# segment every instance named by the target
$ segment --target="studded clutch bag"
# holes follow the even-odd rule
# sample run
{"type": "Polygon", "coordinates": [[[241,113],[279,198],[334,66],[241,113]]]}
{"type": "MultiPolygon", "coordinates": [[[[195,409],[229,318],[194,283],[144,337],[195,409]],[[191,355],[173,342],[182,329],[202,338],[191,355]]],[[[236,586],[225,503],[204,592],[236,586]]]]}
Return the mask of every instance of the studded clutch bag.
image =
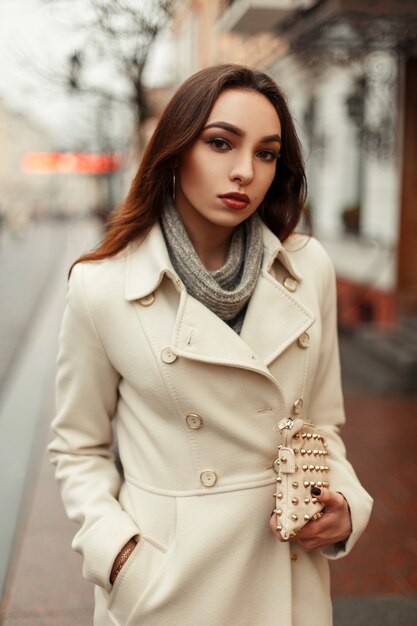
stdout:
{"type": "Polygon", "coordinates": [[[309,521],[320,518],[323,505],[316,500],[311,494],[311,487],[329,487],[328,476],[329,468],[327,464],[327,443],[322,433],[310,422],[306,422],[299,418],[286,418],[279,423],[278,427],[281,434],[281,443],[278,447],[278,455],[273,464],[274,469],[277,474],[276,481],[277,488],[274,496],[276,501],[277,527],[284,539],[294,538],[299,530],[309,521]]]}

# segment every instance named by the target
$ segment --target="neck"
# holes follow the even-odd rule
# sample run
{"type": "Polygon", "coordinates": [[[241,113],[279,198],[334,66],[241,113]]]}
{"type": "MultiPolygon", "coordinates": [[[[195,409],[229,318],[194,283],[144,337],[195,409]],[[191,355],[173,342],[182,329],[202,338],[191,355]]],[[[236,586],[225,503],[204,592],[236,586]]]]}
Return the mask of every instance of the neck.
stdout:
{"type": "Polygon", "coordinates": [[[161,217],[161,223],[170,259],[174,268],[189,294],[198,300],[239,333],[243,322],[245,308],[253,293],[260,273],[263,252],[261,224],[259,219],[252,220],[242,228],[237,228],[233,219],[233,227],[226,230],[210,222],[201,225],[199,230],[190,227],[190,222],[186,220],[187,230],[176,209],[170,204],[164,207],[161,217]]]}
{"type": "Polygon", "coordinates": [[[235,228],[221,226],[212,223],[199,214],[193,215],[191,220],[188,216],[183,215],[180,209],[178,210],[189,238],[199,258],[208,271],[214,271],[223,267],[227,259],[231,240],[235,228]]]}
{"type": "Polygon", "coordinates": [[[186,230],[196,252],[196,253],[207,270],[214,271],[223,267],[226,262],[230,245],[230,241],[232,233],[226,238],[220,238],[216,241],[209,237],[206,239],[203,237],[194,238],[192,234],[185,225],[186,230]]]}

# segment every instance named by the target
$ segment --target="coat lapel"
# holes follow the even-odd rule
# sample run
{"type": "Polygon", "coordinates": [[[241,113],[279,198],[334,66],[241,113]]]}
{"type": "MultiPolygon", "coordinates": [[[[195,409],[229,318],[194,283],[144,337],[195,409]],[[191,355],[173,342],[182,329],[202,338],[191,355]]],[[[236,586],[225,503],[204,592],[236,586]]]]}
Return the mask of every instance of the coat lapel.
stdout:
{"type": "Polygon", "coordinates": [[[253,349],[261,360],[268,366],[296,339],[311,326],[315,319],[314,314],[307,308],[266,271],[262,270],[246,314],[240,338],[253,349]]]}
{"type": "Polygon", "coordinates": [[[187,358],[269,373],[268,366],[299,336],[314,323],[315,315],[297,300],[268,273],[262,271],[247,311],[240,336],[208,309],[184,291],[181,295],[180,304],[176,320],[173,342],[173,348],[176,354],[187,358]]]}
{"type": "Polygon", "coordinates": [[[179,305],[175,321],[171,347],[177,355],[200,361],[244,368],[260,372],[270,376],[268,365],[314,322],[314,315],[269,273],[274,262],[278,258],[288,272],[299,280],[300,276],[279,240],[263,225],[264,252],[263,267],[245,317],[241,335],[236,334],[230,327],[201,303],[187,293],[171,264],[159,225],[155,225],[141,243],[128,252],[126,263],[126,298],[131,301],[142,298],[158,288],[165,276],[173,282],[179,294],[179,305]]]}
{"type": "Polygon", "coordinates": [[[177,316],[173,338],[173,349],[176,354],[191,359],[205,362],[237,367],[258,371],[269,375],[268,369],[258,357],[251,346],[244,342],[241,337],[216,315],[197,300],[183,291],[180,298],[180,304],[177,316]]]}

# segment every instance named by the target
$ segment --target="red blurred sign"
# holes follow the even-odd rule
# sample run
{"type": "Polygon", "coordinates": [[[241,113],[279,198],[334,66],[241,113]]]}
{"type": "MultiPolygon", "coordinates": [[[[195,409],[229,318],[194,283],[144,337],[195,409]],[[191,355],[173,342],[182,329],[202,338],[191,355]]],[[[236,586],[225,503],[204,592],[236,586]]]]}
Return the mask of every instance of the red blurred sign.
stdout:
{"type": "Polygon", "coordinates": [[[63,173],[96,174],[111,173],[117,171],[123,167],[126,161],[126,155],[122,154],[102,154],[71,152],[61,153],[38,152],[33,152],[25,154],[21,160],[21,169],[26,173],[63,173]]]}

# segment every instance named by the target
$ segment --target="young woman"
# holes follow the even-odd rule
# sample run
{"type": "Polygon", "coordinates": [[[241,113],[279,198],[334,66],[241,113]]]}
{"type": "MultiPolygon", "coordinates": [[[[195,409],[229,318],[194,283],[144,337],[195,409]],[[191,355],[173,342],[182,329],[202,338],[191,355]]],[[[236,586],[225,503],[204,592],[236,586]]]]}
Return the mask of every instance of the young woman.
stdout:
{"type": "Polygon", "coordinates": [[[50,451],[68,515],[80,525],[72,546],[84,556],[84,577],[96,584],[95,626],[328,626],[332,623],[327,559],[342,557],[350,550],[367,524],[372,502],[346,459],[338,428],[344,421],[337,345],[334,271],[325,252],[314,238],[294,234],[305,197],[305,178],[298,139],[284,97],[272,79],[260,72],[232,64],[205,69],[184,82],[163,113],[128,195],[97,250],[79,259],[72,270],[60,342],[58,382],[58,409],[50,451]],[[309,521],[293,541],[282,541],[274,508],[275,475],[273,465],[280,439],[276,426],[281,419],[301,412],[327,435],[331,485],[313,493],[324,506],[322,518],[309,521]],[[124,475],[118,474],[111,449],[114,428],[124,475]]]}

